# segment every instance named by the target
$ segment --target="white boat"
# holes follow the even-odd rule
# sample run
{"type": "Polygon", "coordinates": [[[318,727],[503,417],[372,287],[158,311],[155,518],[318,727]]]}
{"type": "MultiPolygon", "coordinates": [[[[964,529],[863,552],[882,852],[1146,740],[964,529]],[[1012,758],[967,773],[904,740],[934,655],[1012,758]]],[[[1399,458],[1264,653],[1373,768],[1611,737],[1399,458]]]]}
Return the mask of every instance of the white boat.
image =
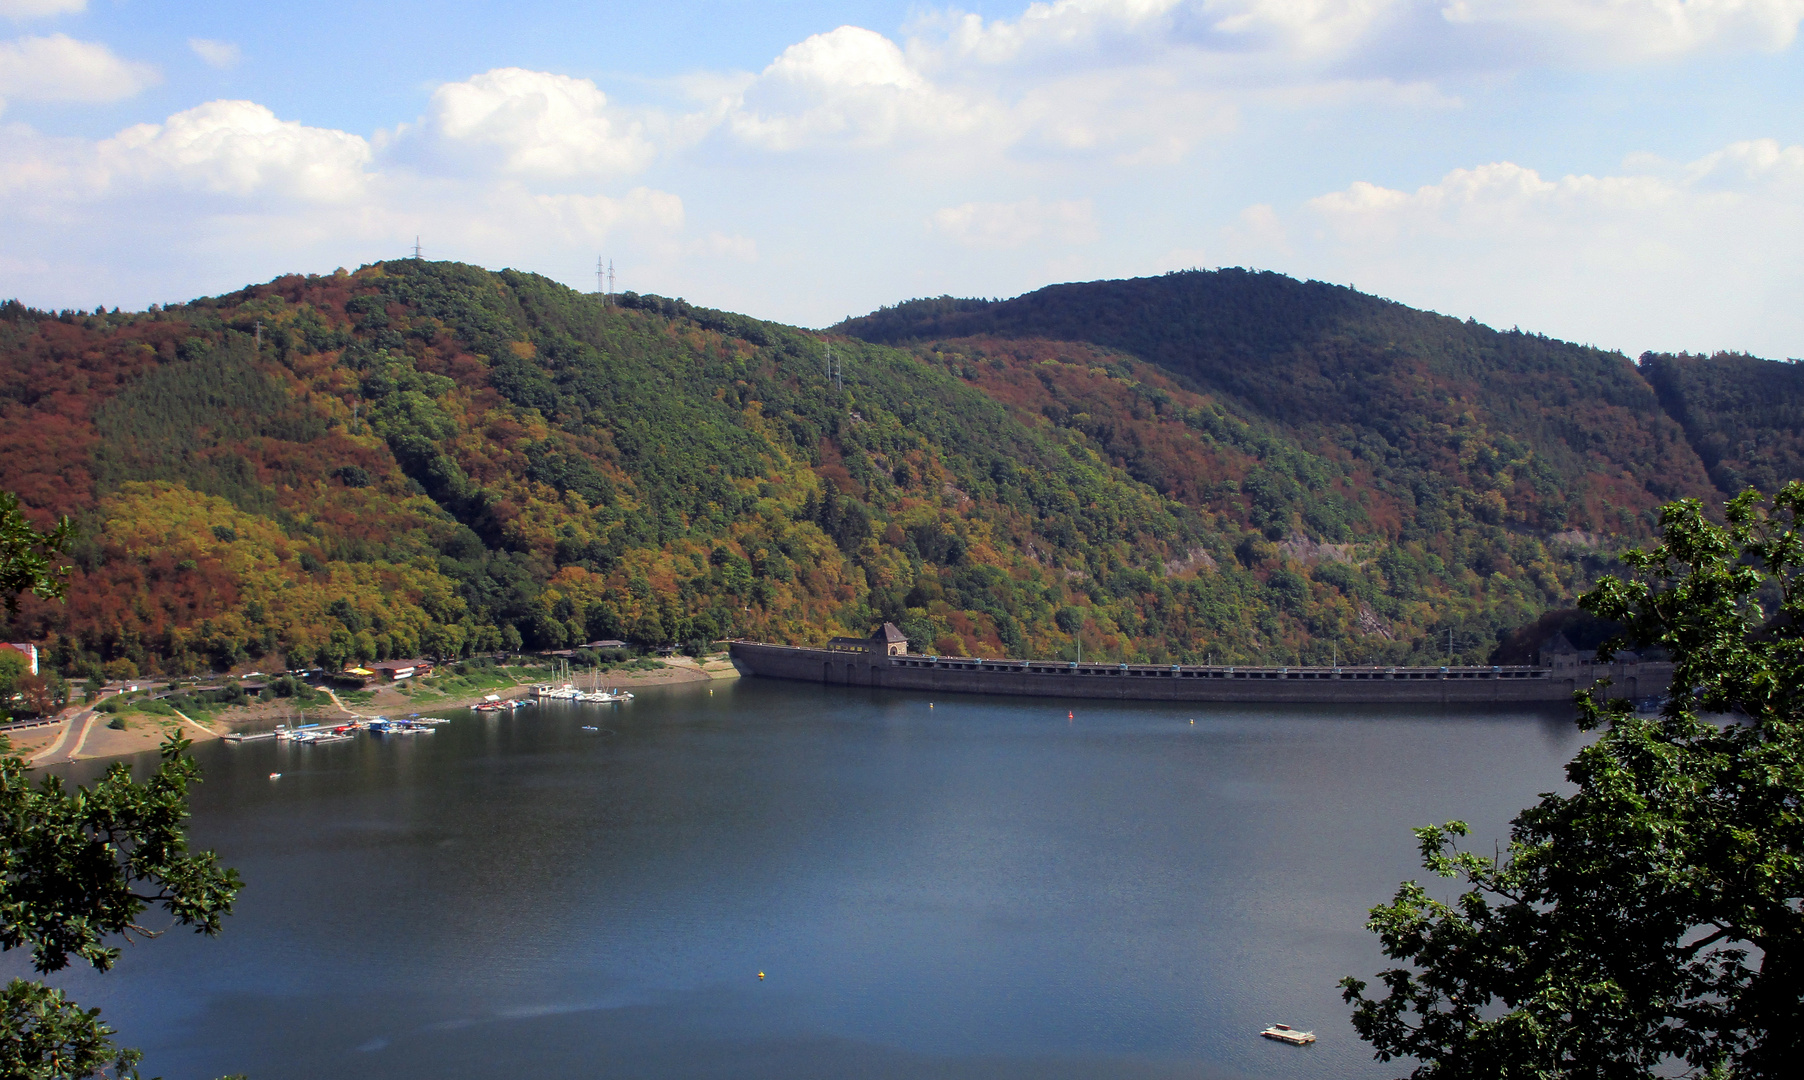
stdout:
{"type": "Polygon", "coordinates": [[[580,694],[577,701],[592,703],[613,703],[630,700],[634,697],[630,692],[616,689],[602,690],[580,694]]]}
{"type": "Polygon", "coordinates": [[[1316,1041],[1316,1035],[1311,1031],[1302,1031],[1283,1024],[1272,1024],[1260,1033],[1264,1037],[1296,1045],[1306,1045],[1316,1041]]]}
{"type": "Polygon", "coordinates": [[[553,676],[565,679],[561,684],[553,683],[537,684],[534,688],[534,695],[539,698],[569,700],[579,699],[581,693],[570,679],[568,665],[560,661],[553,676]]]}

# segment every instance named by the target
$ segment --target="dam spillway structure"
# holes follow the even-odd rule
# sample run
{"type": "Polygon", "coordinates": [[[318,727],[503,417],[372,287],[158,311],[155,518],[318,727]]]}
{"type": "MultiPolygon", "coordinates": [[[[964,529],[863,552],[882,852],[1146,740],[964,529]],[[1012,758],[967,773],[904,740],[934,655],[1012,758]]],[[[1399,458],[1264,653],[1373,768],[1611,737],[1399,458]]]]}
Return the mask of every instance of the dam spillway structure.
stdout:
{"type": "Polygon", "coordinates": [[[730,643],[730,655],[742,670],[754,676],[858,687],[1018,696],[1219,703],[1485,705],[1571,702],[1573,693],[1609,681],[1599,692],[1605,697],[1636,699],[1664,694],[1672,676],[1671,662],[1644,660],[1629,652],[1606,664],[1587,660],[1561,636],[1542,650],[1543,665],[1413,667],[1166,665],[923,655],[909,652],[906,635],[886,622],[868,638],[835,638],[821,646],[792,646],[740,640],[730,643]]]}

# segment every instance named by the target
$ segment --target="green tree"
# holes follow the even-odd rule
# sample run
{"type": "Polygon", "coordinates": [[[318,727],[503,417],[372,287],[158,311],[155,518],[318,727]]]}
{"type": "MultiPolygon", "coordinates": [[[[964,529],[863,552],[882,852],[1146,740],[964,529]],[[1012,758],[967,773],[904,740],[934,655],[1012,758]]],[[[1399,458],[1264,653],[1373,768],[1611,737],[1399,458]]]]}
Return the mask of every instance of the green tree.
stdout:
{"type": "Polygon", "coordinates": [[[29,665],[25,655],[15,650],[0,650],[0,715],[4,715],[13,695],[20,692],[25,681],[29,676],[29,665]]]}
{"type": "MultiPolygon", "coordinates": [[[[155,904],[179,924],[209,935],[218,933],[241,883],[235,871],[220,866],[213,852],[188,853],[184,829],[188,814],[187,786],[198,780],[198,767],[184,754],[189,742],[173,737],[161,746],[161,767],[143,783],[134,782],[129,765],[117,762],[90,788],[65,789],[60,777],[48,776],[33,784],[28,765],[0,736],[0,949],[30,948],[37,972],[56,972],[78,959],[106,972],[120,953],[108,938],[156,937],[165,931],[145,928],[138,919],[155,904]]],[[[138,1051],[116,1047],[97,1010],[84,1010],[59,992],[33,980],[14,979],[0,991],[0,1076],[52,1080],[106,1076],[137,1077],[138,1051]]],[[[65,587],[53,563],[72,533],[66,521],[50,533],[39,533],[22,520],[15,496],[0,492],[0,591],[10,608],[21,591],[60,598],[65,587]]]]}
{"type": "Polygon", "coordinates": [[[61,599],[66,593],[68,568],[56,566],[58,559],[75,536],[74,523],[64,516],[51,531],[41,532],[32,527],[21,511],[17,494],[0,490],[0,596],[10,614],[18,611],[18,595],[29,592],[47,599],[61,599]]]}
{"type": "Polygon", "coordinates": [[[1804,758],[1800,744],[1804,705],[1804,486],[1793,482],[1766,507],[1752,490],[1728,502],[1724,525],[1713,524],[1693,499],[1666,506],[1659,545],[1627,555],[1629,578],[1606,577],[1581,601],[1586,610],[1627,627],[1599,653],[1626,646],[1665,648],[1676,663],[1672,686],[1657,717],[1637,717],[1627,704],[1578,695],[1582,728],[1603,732],[1566,767],[1572,795],[1548,794],[1514,820],[1508,854],[1484,855],[1458,849],[1468,827],[1459,822],[1417,830],[1425,868],[1466,888],[1449,904],[1411,881],[1370,918],[1387,956],[1410,965],[1382,972],[1385,995],[1371,998],[1359,979],[1342,980],[1355,1027],[1384,1060],[1414,1058],[1413,1077],[1643,1077],[1685,1071],[1702,1076],[1773,1077],[1794,1075],[1804,1044],[1804,758]]]}

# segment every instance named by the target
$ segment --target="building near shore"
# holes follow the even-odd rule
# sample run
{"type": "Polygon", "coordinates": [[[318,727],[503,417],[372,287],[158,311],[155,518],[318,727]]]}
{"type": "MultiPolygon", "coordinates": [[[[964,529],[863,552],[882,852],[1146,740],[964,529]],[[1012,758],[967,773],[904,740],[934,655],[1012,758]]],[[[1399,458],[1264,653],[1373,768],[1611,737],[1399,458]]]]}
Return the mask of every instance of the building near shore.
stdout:
{"type": "Polygon", "coordinates": [[[39,674],[38,663],[38,650],[34,643],[0,643],[0,649],[12,650],[25,656],[28,664],[29,674],[34,676],[39,674]]]}
{"type": "Polygon", "coordinates": [[[417,676],[429,675],[434,668],[429,661],[417,659],[383,661],[369,664],[364,670],[371,672],[376,678],[385,681],[398,681],[417,676]]]}

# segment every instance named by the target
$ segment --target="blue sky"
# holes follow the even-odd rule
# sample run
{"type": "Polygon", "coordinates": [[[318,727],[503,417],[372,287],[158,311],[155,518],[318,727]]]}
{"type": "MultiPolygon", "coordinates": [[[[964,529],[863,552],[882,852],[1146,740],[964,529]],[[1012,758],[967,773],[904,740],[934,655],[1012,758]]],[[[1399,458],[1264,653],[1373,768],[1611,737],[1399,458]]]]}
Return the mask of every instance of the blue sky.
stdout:
{"type": "Polygon", "coordinates": [[[1797,40],[1804,0],[1064,0],[949,6],[886,3],[612,3],[152,4],[137,0],[0,0],[0,293],[43,307],[143,306],[407,253],[417,233],[429,256],[528,269],[590,289],[597,255],[613,259],[621,286],[812,326],[920,294],[1008,296],[1054,282],[1243,264],[1348,284],[1418,306],[1627,351],[1741,349],[1772,357],[1804,356],[1804,88],[1797,40]]]}

